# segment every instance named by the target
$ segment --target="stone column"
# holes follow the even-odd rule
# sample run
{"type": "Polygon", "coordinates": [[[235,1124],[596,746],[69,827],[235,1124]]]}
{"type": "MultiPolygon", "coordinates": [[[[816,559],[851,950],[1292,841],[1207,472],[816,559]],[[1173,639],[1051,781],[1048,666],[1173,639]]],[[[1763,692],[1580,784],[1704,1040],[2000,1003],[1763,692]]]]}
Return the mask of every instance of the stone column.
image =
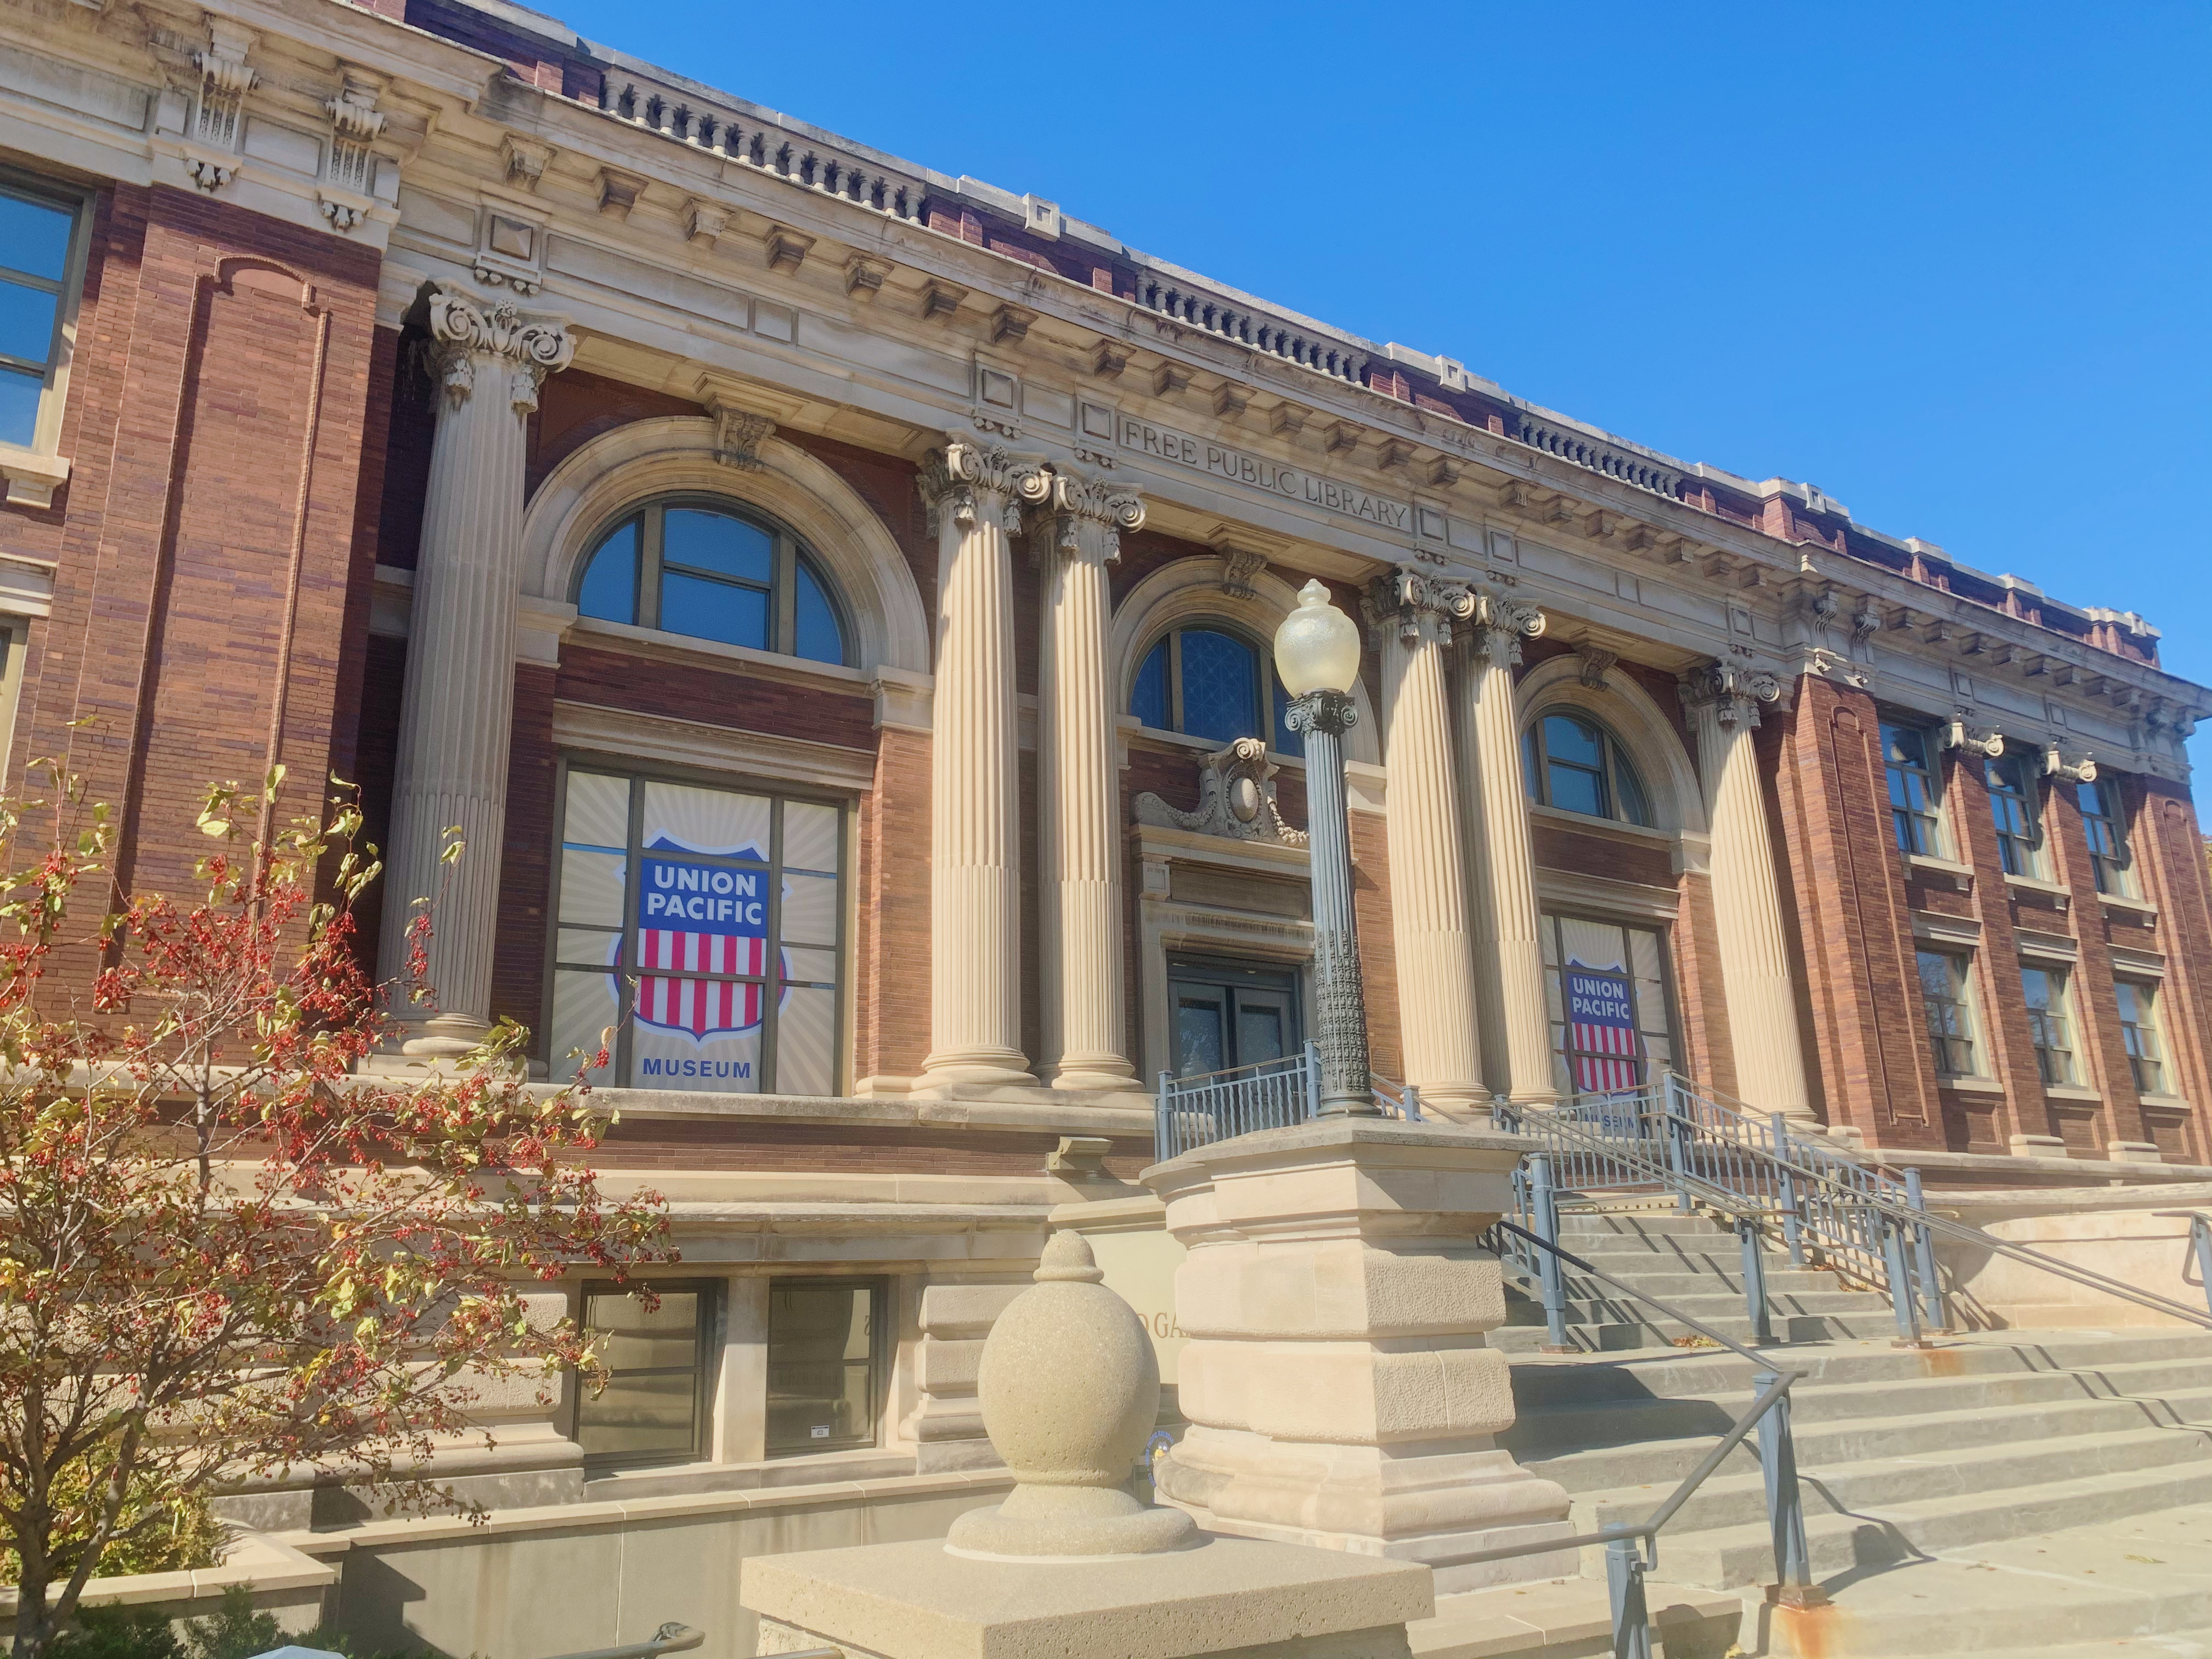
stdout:
{"type": "Polygon", "coordinates": [[[400,1010],[410,1029],[404,1052],[437,1058],[462,1054],[488,1030],[509,754],[526,463],[526,425],[544,379],[571,362],[574,344],[561,321],[441,289],[428,297],[428,325],[441,391],[415,580],[392,804],[380,945],[386,979],[405,974],[416,899],[434,900],[426,979],[435,994],[429,1003],[400,1010]],[[448,828],[457,828],[466,849],[455,864],[441,863],[448,828]]]}
{"type": "Polygon", "coordinates": [[[1039,655],[1038,798],[1042,887],[1043,1070],[1055,1089],[1135,1091],[1135,1070],[1127,1056],[1116,732],[1107,650],[1111,602],[1106,567],[1118,559],[1120,535],[1142,526],[1145,508],[1138,495],[1057,471],[1053,479],[1050,534],[1036,538],[1045,575],[1039,655]]]}
{"type": "Polygon", "coordinates": [[[1175,1279],[1175,1320],[1188,1340],[1179,1358],[1179,1407],[1193,1425],[1157,1471],[1158,1492],[1212,1531],[1427,1563],[1439,1593],[1575,1573],[1571,1551],[1478,1565],[1467,1558],[1492,1546],[1571,1535],[1566,1493],[1522,1468],[1495,1441],[1516,1416],[1507,1359],[1484,1340],[1505,1317],[1500,1263],[1478,1240],[1511,1201],[1510,1176],[1527,1144],[1516,1137],[1457,1127],[1341,1117],[1237,1137],[1153,1166],[1144,1178],[1166,1204],[1166,1226],[1189,1251],[1175,1279]]]}
{"type": "Polygon", "coordinates": [[[1462,666],[1459,740],[1468,798],[1484,1069],[1492,1088],[1519,1103],[1547,1103],[1557,1095],[1545,984],[1514,668],[1521,660],[1521,641],[1542,635],[1547,619],[1532,603],[1481,593],[1462,632],[1468,644],[1462,666]]]}
{"type": "Polygon", "coordinates": [[[919,1088],[1036,1085],[1021,1047],[1021,957],[1017,730],[1010,535],[1018,531],[1021,507],[1045,501],[1051,480],[1039,463],[955,436],[931,458],[919,481],[939,540],[936,664],[932,718],[932,1048],[919,1088]]]}
{"type": "Polygon", "coordinates": [[[1759,706],[1778,701],[1782,687],[1773,674],[1716,664],[1683,678],[1680,690],[1693,720],[1711,837],[1711,871],[1717,936],[1739,1088],[1743,1103],[1759,1113],[1779,1111],[1809,1121],[1812,1114],[1770,827],[1752,734],[1759,723],[1759,706]]]}
{"type": "Polygon", "coordinates": [[[1382,671],[1384,761],[1389,780],[1388,836],[1392,923],[1407,1082],[1418,1085],[1425,1099],[1463,1115],[1486,1103],[1478,1038],[1478,1012],[1464,830],[1455,781],[1445,662],[1454,618],[1471,615],[1475,602],[1466,588],[1403,569],[1375,583],[1366,606],[1382,671]]]}

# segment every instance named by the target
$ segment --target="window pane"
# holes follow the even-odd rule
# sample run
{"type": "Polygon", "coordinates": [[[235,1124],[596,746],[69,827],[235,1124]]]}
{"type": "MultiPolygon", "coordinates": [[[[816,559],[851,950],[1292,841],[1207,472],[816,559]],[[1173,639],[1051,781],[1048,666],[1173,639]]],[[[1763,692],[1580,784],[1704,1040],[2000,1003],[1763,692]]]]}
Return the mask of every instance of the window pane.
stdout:
{"type": "Polygon", "coordinates": [[[591,1297],[586,1319],[603,1361],[611,1370],[691,1367],[696,1362],[699,1304],[698,1292],[668,1291],[657,1297],[657,1306],[649,1311],[635,1295],[596,1294],[591,1297]]]}
{"type": "Polygon", "coordinates": [[[46,363],[52,349],[58,295],[0,280],[0,353],[41,364],[46,363]]]}
{"type": "Polygon", "coordinates": [[[1282,1057],[1286,1051],[1283,1010],[1273,1007],[1248,1006],[1240,1001],[1237,1020],[1237,1062],[1243,1066],[1282,1057]]]}
{"type": "Polygon", "coordinates": [[[64,275],[74,212],[68,208],[0,191],[0,264],[34,276],[58,282],[64,275]]]}
{"type": "Polygon", "coordinates": [[[41,377],[0,368],[0,441],[27,448],[34,443],[37,419],[44,384],[41,377]]]}
{"type": "Polygon", "coordinates": [[[830,1449],[843,1445],[873,1443],[875,1437],[873,1370],[874,1291],[869,1286],[777,1285],[770,1293],[766,1449],[771,1456],[830,1449]]]}
{"type": "Polygon", "coordinates": [[[1251,647],[1238,639],[1211,629],[1185,629],[1180,634],[1184,732],[1223,743],[1259,734],[1255,717],[1256,659],[1251,647]]]}
{"type": "Polygon", "coordinates": [[[696,1449],[697,1379],[688,1373],[613,1379],[597,1400],[586,1397],[579,1403],[579,1437],[586,1456],[606,1458],[682,1456],[696,1449]]]}
{"type": "Polygon", "coordinates": [[[1890,763],[1925,769],[1926,763],[1924,735],[1917,730],[1885,724],[1881,728],[1887,759],[1890,763]]]}
{"type": "Polygon", "coordinates": [[[1542,800],[1540,785],[1536,731],[1533,726],[1522,734],[1522,760],[1525,790],[1531,799],[1542,800]]]}
{"type": "Polygon", "coordinates": [[[1547,772],[1549,804],[1562,810],[1593,816],[1605,816],[1602,780],[1598,773],[1553,762],[1547,772]]]}
{"type": "Polygon", "coordinates": [[[649,782],[645,785],[643,843],[649,849],[723,855],[767,861],[769,846],[769,800],[764,797],[670,783],[649,782]]]}
{"type": "Polygon", "coordinates": [[[1549,757],[1555,763],[1564,762],[1594,769],[1602,766],[1601,737],[1595,728],[1582,721],[1565,715],[1551,715],[1544,720],[1544,744],[1549,757]]]}
{"type": "Polygon", "coordinates": [[[795,568],[795,638],[792,653],[808,659],[842,664],[845,656],[841,627],[835,611],[818,581],[802,562],[795,568]]]}
{"type": "Polygon", "coordinates": [[[1168,641],[1163,640],[1146,656],[1134,678],[1129,711],[1145,726],[1158,730],[1170,729],[1168,690],[1167,663],[1168,641]]]}
{"type": "Polygon", "coordinates": [[[618,852],[628,847],[629,820],[629,780],[573,769],[568,776],[564,837],[568,843],[618,852]]]}
{"type": "Polygon", "coordinates": [[[564,965],[572,964],[598,968],[619,966],[621,933],[597,928],[562,927],[556,930],[556,961],[564,965]]]}
{"type": "Polygon", "coordinates": [[[754,525],[726,515],[693,508],[671,507],[663,514],[663,563],[686,566],[766,585],[773,578],[774,538],[754,525]]]}
{"type": "Polygon", "coordinates": [[[1219,998],[1179,996],[1177,1000],[1178,1041],[1177,1074],[1188,1076],[1219,1071],[1225,1066],[1224,1010],[1219,998]]]}
{"type": "Polygon", "coordinates": [[[660,625],[665,631],[758,649],[767,649],[768,591],[746,587],[670,570],[663,574],[660,625]]]}
{"type": "Polygon", "coordinates": [[[1639,778],[1623,751],[1614,745],[1614,779],[1620,793],[1620,816],[1626,822],[1644,827],[1653,827],[1654,821],[1648,799],[1639,778]]]}
{"type": "Polygon", "coordinates": [[[580,615],[630,624],[636,621],[635,594],[639,528],[635,520],[610,532],[590,559],[576,599],[580,615]]]}
{"type": "MultiPolygon", "coordinates": [[[[604,1031],[617,1024],[619,1016],[618,984],[616,975],[560,970],[555,974],[552,1012],[545,1048],[551,1080],[560,1084],[574,1079],[579,1064],[595,1057],[604,1031]]],[[[599,1081],[613,1080],[602,1073],[599,1081]]]]}
{"type": "Polygon", "coordinates": [[[781,951],[781,971],[786,981],[801,983],[812,981],[826,984],[836,984],[837,977],[837,956],[834,950],[787,946],[781,951]]]}
{"type": "Polygon", "coordinates": [[[783,1094],[826,1096],[835,1094],[837,1085],[835,1051],[838,993],[833,989],[793,987],[782,991],[777,1030],[776,1091],[783,1094]]]}
{"type": "Polygon", "coordinates": [[[620,927],[624,922],[625,859],[620,855],[580,850],[571,846],[564,848],[562,864],[559,919],[562,923],[620,927]]]}
{"type": "Polygon", "coordinates": [[[1290,697],[1286,689],[1271,670],[1269,676],[1272,690],[1274,728],[1272,742],[1277,751],[1282,754],[1304,757],[1303,736],[1291,728],[1288,723],[1290,697]]]}
{"type": "Polygon", "coordinates": [[[638,1012],[632,1039],[635,1087],[708,1093],[752,1093],[759,1091],[761,986],[752,983],[647,975],[640,980],[638,1012]],[[734,1033],[718,1030],[721,1021],[748,1021],[747,1027],[734,1033]],[[705,1038],[693,1034],[702,1026],[710,1032],[705,1038]],[[655,1019],[646,1018],[649,1004],[655,1019]]]}
{"type": "Polygon", "coordinates": [[[785,806],[783,857],[787,869],[811,870],[834,874],[838,866],[839,813],[834,807],[803,802],[787,802],[785,806]]]}

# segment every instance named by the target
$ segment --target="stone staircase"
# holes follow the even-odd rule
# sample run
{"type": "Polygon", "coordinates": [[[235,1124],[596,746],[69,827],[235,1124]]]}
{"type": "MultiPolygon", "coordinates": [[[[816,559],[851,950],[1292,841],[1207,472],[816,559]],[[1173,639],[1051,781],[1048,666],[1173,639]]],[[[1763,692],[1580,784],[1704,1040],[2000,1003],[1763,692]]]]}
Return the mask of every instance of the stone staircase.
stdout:
{"type": "MultiPolygon", "coordinates": [[[[1794,1429],[1812,1568],[1837,1604],[1819,1616],[1777,1613],[1759,1595],[1773,1571],[1762,1478],[1754,1450],[1740,1446],[1676,1516],[1659,1540],[1656,1580],[1743,1595],[1746,1614],[1734,1641],[1747,1653],[1801,1653],[1808,1657],[2057,1650],[2070,1644],[2138,1643],[2168,1659],[2212,1652],[2212,1334],[2180,1328],[1966,1334],[1923,1350],[1897,1347],[1887,1297],[1844,1289],[1828,1274],[1769,1265],[1776,1333],[1797,1343],[1769,1350],[1779,1363],[1808,1373],[1793,1392],[1794,1429]]],[[[1713,1346],[1677,1347],[1667,1322],[1637,1316],[1605,1285],[1571,1277],[1577,1354],[1540,1355],[1541,1310],[1519,1303],[1499,1344],[1511,1351],[1519,1420],[1503,1439],[1525,1467],[1566,1487],[1578,1528],[1643,1517],[1664,1500],[1753,1398],[1753,1363],[1713,1346]]],[[[1650,1212],[1574,1217],[1566,1246],[1630,1284],[1664,1297],[1741,1341],[1747,1331],[1736,1240],[1699,1218],[1650,1212]]],[[[1602,1577],[1602,1558],[1590,1552],[1584,1573],[1602,1577]]]]}
{"type": "MultiPolygon", "coordinates": [[[[1611,1212],[1567,1212],[1560,1221],[1562,1247],[1640,1291],[1661,1298],[1738,1341],[1750,1342],[1753,1331],[1743,1292],[1741,1246],[1735,1233],[1704,1216],[1649,1208],[1611,1212]]],[[[1845,1288],[1832,1273],[1814,1267],[1791,1268],[1785,1252],[1770,1246],[1764,1254],[1771,1329],[1778,1342],[1891,1337],[1896,1329],[1891,1305],[1885,1293],[1845,1288]]],[[[1689,1328],[1640,1306],[1598,1279],[1565,1267],[1569,1343],[1587,1352],[1668,1346],[1694,1337],[1689,1328]]],[[[1492,1345],[1511,1354],[1536,1354],[1547,1339],[1545,1319],[1535,1286],[1508,1279],[1507,1324],[1492,1334],[1492,1345]]]]}

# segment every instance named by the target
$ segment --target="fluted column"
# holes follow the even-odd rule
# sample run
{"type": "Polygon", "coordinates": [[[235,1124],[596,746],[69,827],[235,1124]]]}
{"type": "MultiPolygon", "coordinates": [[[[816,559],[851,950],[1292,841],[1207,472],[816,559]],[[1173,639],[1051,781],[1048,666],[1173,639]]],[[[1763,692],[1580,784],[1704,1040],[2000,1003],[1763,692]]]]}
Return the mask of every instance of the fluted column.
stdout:
{"type": "Polygon", "coordinates": [[[404,1052],[435,1057],[462,1054],[488,1030],[509,753],[526,462],[526,425],[544,378],[569,363],[574,346],[561,321],[441,289],[428,296],[428,325],[441,389],[416,574],[392,804],[381,939],[385,976],[405,973],[416,899],[433,900],[427,979],[435,995],[426,1004],[400,1008],[410,1030],[404,1052]],[[457,830],[465,851],[450,867],[441,863],[448,830],[457,830]]]}
{"type": "Polygon", "coordinates": [[[1036,1084],[1021,1047],[1021,941],[1014,627],[1009,536],[1018,530],[1022,507],[1045,500],[1050,479],[1039,463],[955,436],[926,466],[919,482],[935,522],[939,544],[936,665],[932,718],[932,1044],[921,1086],[1036,1084]]]}
{"type": "Polygon", "coordinates": [[[1485,593],[1477,595],[1474,613],[1462,629],[1467,648],[1462,663],[1460,740],[1469,811],[1484,1072],[1492,1089],[1521,1103],[1549,1102],[1557,1093],[1545,983],[1514,669],[1521,660],[1522,640],[1541,635],[1547,620],[1535,605],[1485,593]]]}
{"type": "Polygon", "coordinates": [[[1716,664],[1685,677],[1680,684],[1697,732],[1701,779],[1711,823],[1711,873],[1717,935],[1740,1096],[1753,1109],[1810,1119],[1812,1115],[1773,849],[1752,733],[1759,723],[1759,705],[1778,700],[1782,688],[1773,675],[1716,664]]]}
{"type": "Polygon", "coordinates": [[[1111,605],[1106,567],[1119,558],[1119,536],[1142,525],[1145,509],[1138,495],[1057,471],[1052,480],[1050,534],[1036,538],[1045,575],[1039,659],[1039,788],[1044,1048],[1042,1069],[1054,1088],[1128,1091],[1135,1086],[1134,1069],[1123,1052],[1126,1026],[1115,701],[1109,684],[1106,641],[1111,605]]]}
{"type": "Polygon", "coordinates": [[[1454,619],[1471,614],[1475,602],[1466,588],[1403,569],[1375,583],[1366,605],[1382,665],[1391,911],[1406,1077],[1428,1100],[1466,1113],[1487,1101],[1481,1077],[1468,878],[1462,811],[1455,781],[1445,661],[1454,619]]]}

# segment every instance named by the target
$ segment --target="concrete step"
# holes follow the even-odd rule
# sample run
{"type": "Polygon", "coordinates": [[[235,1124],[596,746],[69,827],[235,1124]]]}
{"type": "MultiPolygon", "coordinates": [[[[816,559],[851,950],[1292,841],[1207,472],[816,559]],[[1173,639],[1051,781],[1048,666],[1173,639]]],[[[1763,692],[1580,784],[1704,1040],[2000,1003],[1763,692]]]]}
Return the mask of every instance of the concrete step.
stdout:
{"type": "MultiPolygon", "coordinates": [[[[1886,1457],[1920,1457],[1993,1445],[2011,1447],[2154,1429],[2172,1434],[2171,1412],[2128,1400],[2081,1400],[1997,1412],[1978,1411],[1847,1419],[1830,1424],[1794,1423],[1793,1436],[1801,1468],[1814,1470],[1886,1457]]],[[[1523,1466],[1577,1496],[1611,1488],[1656,1487],[1662,1496],[1700,1463],[1717,1436],[1580,1449],[1555,1456],[1524,1458],[1523,1466]]],[[[1755,1449],[1741,1444],[1714,1478],[1758,1468],[1755,1449]]],[[[2212,1410],[2212,1389],[2193,1398],[2212,1410]]]]}
{"type": "MultiPolygon", "coordinates": [[[[1954,1493],[1866,1507],[1856,1513],[1807,1513],[1806,1528],[1814,1574],[1821,1578],[1969,1546],[2101,1524],[2192,1504],[2212,1503],[2212,1459],[2165,1468],[2097,1474],[1993,1492],[1954,1493]]],[[[1677,1534],[1671,1526],[1660,1542],[1660,1570],[1671,1580],[1719,1589],[1771,1583],[1773,1573],[1771,1540],[1763,1517],[1755,1522],[1677,1534]]]]}
{"type": "MultiPolygon", "coordinates": [[[[1802,1501],[1808,1516],[1853,1514],[1939,1497],[1998,1492],[2131,1471],[2212,1461],[2212,1431],[2137,1427],[2130,1430],[1908,1453],[1896,1452],[1850,1462],[1827,1462],[1804,1443],[1797,1448],[1802,1501]]],[[[1688,1499],[1668,1528],[1691,1533],[1763,1522],[1766,1511],[1763,1477],[1753,1457],[1748,1469],[1717,1473],[1688,1499]]],[[[1588,1492],[1577,1499],[1574,1514],[1578,1528],[1643,1520],[1668,1497],[1673,1482],[1588,1492]]]]}
{"type": "Polygon", "coordinates": [[[2204,1659],[2212,1655],[2212,1507],[2195,1505],[2092,1526],[1952,1550],[1870,1571],[1853,1571],[1825,1580],[1835,1605],[1817,1615],[1793,1615],[1746,1600],[1750,1613],[1739,1640],[1744,1650],[1800,1659],[1921,1659],[1970,1651],[1993,1659],[2204,1659]]]}
{"type": "MultiPolygon", "coordinates": [[[[1668,1352],[1682,1338],[1682,1351],[1709,1351],[1689,1326],[1662,1318],[1646,1323],[1607,1320],[1594,1309],[1579,1319],[1569,1319],[1569,1346],[1577,1352],[1594,1354],[1643,1351],[1668,1352]]],[[[1787,1353],[1789,1345],[1869,1339],[1893,1329],[1885,1309],[1878,1322],[1866,1313],[1790,1314],[1777,1311],[1769,1316],[1778,1353],[1787,1353]]],[[[1537,1355],[1543,1351],[1547,1329],[1539,1310],[1534,1320],[1497,1328],[1486,1335],[1489,1345],[1510,1355],[1537,1355]]],[[[1755,1336],[1747,1316],[1740,1312],[1729,1316],[1698,1316],[1701,1323],[1735,1340],[1749,1345],[1755,1336]]]]}

